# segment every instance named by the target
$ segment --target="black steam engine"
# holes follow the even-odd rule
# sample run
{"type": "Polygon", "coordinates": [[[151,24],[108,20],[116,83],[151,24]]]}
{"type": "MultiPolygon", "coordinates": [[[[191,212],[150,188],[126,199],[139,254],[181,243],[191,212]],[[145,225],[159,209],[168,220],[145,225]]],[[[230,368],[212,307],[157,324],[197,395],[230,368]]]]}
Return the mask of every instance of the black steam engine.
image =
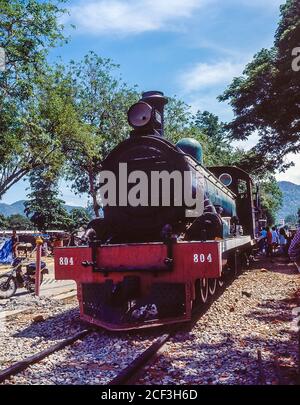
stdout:
{"type": "Polygon", "coordinates": [[[223,283],[223,276],[229,272],[237,273],[243,261],[247,260],[255,243],[255,236],[261,214],[258,197],[253,191],[252,182],[248,174],[236,167],[203,167],[201,146],[195,139],[183,138],[175,145],[164,138],[164,108],[168,99],[160,92],[146,92],[138,102],[128,110],[128,121],[132,128],[129,138],[118,145],[103,161],[99,178],[98,202],[103,209],[104,217],[95,219],[88,225],[85,235],[87,246],[60,248],[55,250],[55,270],[57,279],[72,279],[77,282],[81,316],[84,320],[109,329],[120,330],[187,321],[191,319],[192,309],[196,303],[205,303],[223,283]]]}
{"type": "Polygon", "coordinates": [[[111,243],[160,241],[164,239],[164,232],[167,228],[174,233],[181,234],[184,240],[207,240],[245,233],[254,238],[258,211],[253,205],[253,196],[251,179],[246,173],[235,167],[221,167],[205,168],[203,165],[201,145],[194,139],[184,138],[175,145],[164,138],[163,127],[163,112],[167,99],[159,92],[148,92],[143,94],[142,99],[128,110],[128,121],[133,128],[129,138],[116,147],[103,162],[101,170],[115,173],[117,187],[114,203],[103,206],[104,218],[94,220],[89,227],[95,230],[95,239],[111,243]],[[126,184],[128,177],[140,170],[147,175],[146,201],[138,194],[134,207],[120,195],[123,190],[128,195],[137,184],[126,184]],[[186,207],[183,188],[181,182],[181,201],[174,199],[177,177],[173,173],[180,174],[179,182],[184,179],[184,174],[191,173],[185,179],[188,184],[185,184],[186,190],[190,190],[193,197],[199,196],[198,207],[186,207]],[[168,194],[169,204],[164,205],[163,199],[166,185],[162,181],[156,190],[151,189],[150,179],[153,172],[162,174],[160,180],[165,179],[164,175],[169,175],[168,194]],[[187,217],[187,210],[191,211],[187,217]]]}

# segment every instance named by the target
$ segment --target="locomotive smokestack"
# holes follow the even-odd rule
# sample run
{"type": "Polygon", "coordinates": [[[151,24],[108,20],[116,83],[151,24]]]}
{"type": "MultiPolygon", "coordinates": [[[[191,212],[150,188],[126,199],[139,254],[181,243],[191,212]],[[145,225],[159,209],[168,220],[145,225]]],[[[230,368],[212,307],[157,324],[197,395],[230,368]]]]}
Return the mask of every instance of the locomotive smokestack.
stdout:
{"type": "Polygon", "coordinates": [[[157,91],[150,91],[142,93],[142,97],[141,101],[144,101],[150,105],[156,110],[159,112],[161,119],[161,123],[160,128],[156,128],[162,137],[164,134],[164,108],[168,101],[167,97],[165,97],[163,92],[157,91]]]}
{"type": "Polygon", "coordinates": [[[139,102],[135,104],[129,109],[128,114],[128,123],[135,129],[132,132],[133,135],[152,135],[163,136],[164,128],[164,106],[167,104],[168,100],[162,92],[156,91],[149,91],[143,93],[141,98],[139,102]]]}

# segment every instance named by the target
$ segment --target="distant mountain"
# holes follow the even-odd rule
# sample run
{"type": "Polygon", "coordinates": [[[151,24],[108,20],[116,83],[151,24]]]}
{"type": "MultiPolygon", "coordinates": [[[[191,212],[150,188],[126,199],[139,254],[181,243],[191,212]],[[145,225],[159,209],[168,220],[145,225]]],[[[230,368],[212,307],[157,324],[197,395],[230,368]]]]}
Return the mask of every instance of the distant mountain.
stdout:
{"type": "MultiPolygon", "coordinates": [[[[26,215],[24,213],[24,204],[25,200],[19,200],[12,204],[0,203],[0,214],[5,215],[3,216],[8,216],[16,214],[26,215]]],[[[77,208],[82,208],[78,206],[76,206],[64,205],[64,207],[69,213],[72,209],[77,208]]]]}
{"type": "Polygon", "coordinates": [[[300,185],[297,185],[291,182],[283,181],[281,181],[277,183],[283,194],[283,205],[281,209],[279,211],[277,215],[277,220],[284,219],[289,215],[292,215],[297,213],[297,212],[300,207],[300,185]]]}

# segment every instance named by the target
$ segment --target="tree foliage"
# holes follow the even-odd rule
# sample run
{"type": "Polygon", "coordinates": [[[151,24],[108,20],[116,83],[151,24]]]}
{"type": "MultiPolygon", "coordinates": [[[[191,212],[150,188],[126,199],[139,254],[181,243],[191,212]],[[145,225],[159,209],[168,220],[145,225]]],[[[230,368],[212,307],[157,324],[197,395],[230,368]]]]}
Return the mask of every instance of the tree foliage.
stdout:
{"type": "Polygon", "coordinates": [[[136,90],[127,86],[115,72],[119,67],[110,60],[102,58],[91,51],[81,62],[71,62],[65,74],[72,80],[74,103],[82,130],[79,142],[72,142],[72,152],[66,156],[69,163],[67,171],[67,179],[72,181],[74,191],[78,193],[88,193],[92,198],[95,215],[99,217],[99,209],[96,197],[96,177],[101,169],[101,161],[118,143],[128,137],[130,129],[127,122],[127,110],[139,98],[136,90]]]}
{"type": "Polygon", "coordinates": [[[283,199],[283,195],[274,176],[267,176],[263,181],[260,182],[260,188],[261,202],[266,214],[268,225],[272,225],[276,223],[276,215],[282,204],[283,199]]]}
{"type": "Polygon", "coordinates": [[[0,229],[3,230],[8,229],[8,221],[7,217],[6,217],[2,214],[0,214],[0,229]]]}
{"type": "Polygon", "coordinates": [[[231,145],[225,123],[221,122],[218,116],[207,111],[198,111],[193,119],[193,125],[205,136],[204,143],[205,156],[204,158],[206,163],[211,166],[216,165],[233,165],[242,168],[241,161],[245,155],[244,151],[231,145]]]}
{"type": "Polygon", "coordinates": [[[23,230],[27,230],[32,229],[32,223],[26,216],[19,214],[14,214],[6,218],[7,224],[7,229],[23,230]]]}
{"type": "Polygon", "coordinates": [[[231,84],[220,98],[221,101],[229,101],[234,111],[235,117],[228,127],[231,132],[232,138],[244,140],[256,132],[259,136],[259,141],[246,158],[244,163],[247,167],[251,167],[258,172],[266,170],[273,171],[278,168],[285,169],[290,165],[285,164],[284,158],[289,153],[298,153],[300,149],[300,73],[292,70],[292,52],[294,48],[299,47],[300,29],[300,2],[296,0],[288,0],[285,5],[281,6],[281,17],[274,41],[274,46],[270,49],[263,49],[255,55],[253,59],[246,67],[241,77],[235,78],[231,84]]]}
{"type": "Polygon", "coordinates": [[[0,135],[1,139],[0,150],[0,197],[14,184],[31,171],[31,169],[40,165],[43,157],[40,153],[41,148],[46,152],[44,134],[39,132],[31,123],[32,119],[31,113],[36,90],[47,69],[46,58],[48,49],[63,41],[63,26],[58,23],[58,19],[64,11],[60,6],[64,1],[53,2],[49,1],[27,0],[22,1],[14,0],[0,0],[0,45],[6,52],[6,70],[0,72],[0,135]]]}
{"type": "Polygon", "coordinates": [[[46,229],[65,229],[68,225],[70,221],[68,213],[63,205],[64,201],[59,198],[58,183],[57,178],[46,168],[38,168],[30,176],[30,183],[32,192],[28,195],[29,199],[24,203],[26,215],[39,231],[46,231],[46,229]]]}
{"type": "Polygon", "coordinates": [[[70,211],[69,216],[70,219],[68,224],[66,228],[66,230],[72,233],[76,231],[82,227],[84,227],[90,222],[91,218],[91,217],[86,209],[82,208],[75,208],[70,211]]]}

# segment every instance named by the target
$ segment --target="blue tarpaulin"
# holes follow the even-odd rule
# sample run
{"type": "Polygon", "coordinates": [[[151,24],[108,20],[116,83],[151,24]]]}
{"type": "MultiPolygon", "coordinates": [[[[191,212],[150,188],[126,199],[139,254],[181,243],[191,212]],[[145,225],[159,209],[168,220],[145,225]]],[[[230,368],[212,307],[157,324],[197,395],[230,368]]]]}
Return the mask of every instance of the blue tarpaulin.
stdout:
{"type": "Polygon", "coordinates": [[[11,264],[13,260],[12,244],[12,240],[10,239],[6,239],[4,242],[0,243],[0,264],[11,264]]]}

